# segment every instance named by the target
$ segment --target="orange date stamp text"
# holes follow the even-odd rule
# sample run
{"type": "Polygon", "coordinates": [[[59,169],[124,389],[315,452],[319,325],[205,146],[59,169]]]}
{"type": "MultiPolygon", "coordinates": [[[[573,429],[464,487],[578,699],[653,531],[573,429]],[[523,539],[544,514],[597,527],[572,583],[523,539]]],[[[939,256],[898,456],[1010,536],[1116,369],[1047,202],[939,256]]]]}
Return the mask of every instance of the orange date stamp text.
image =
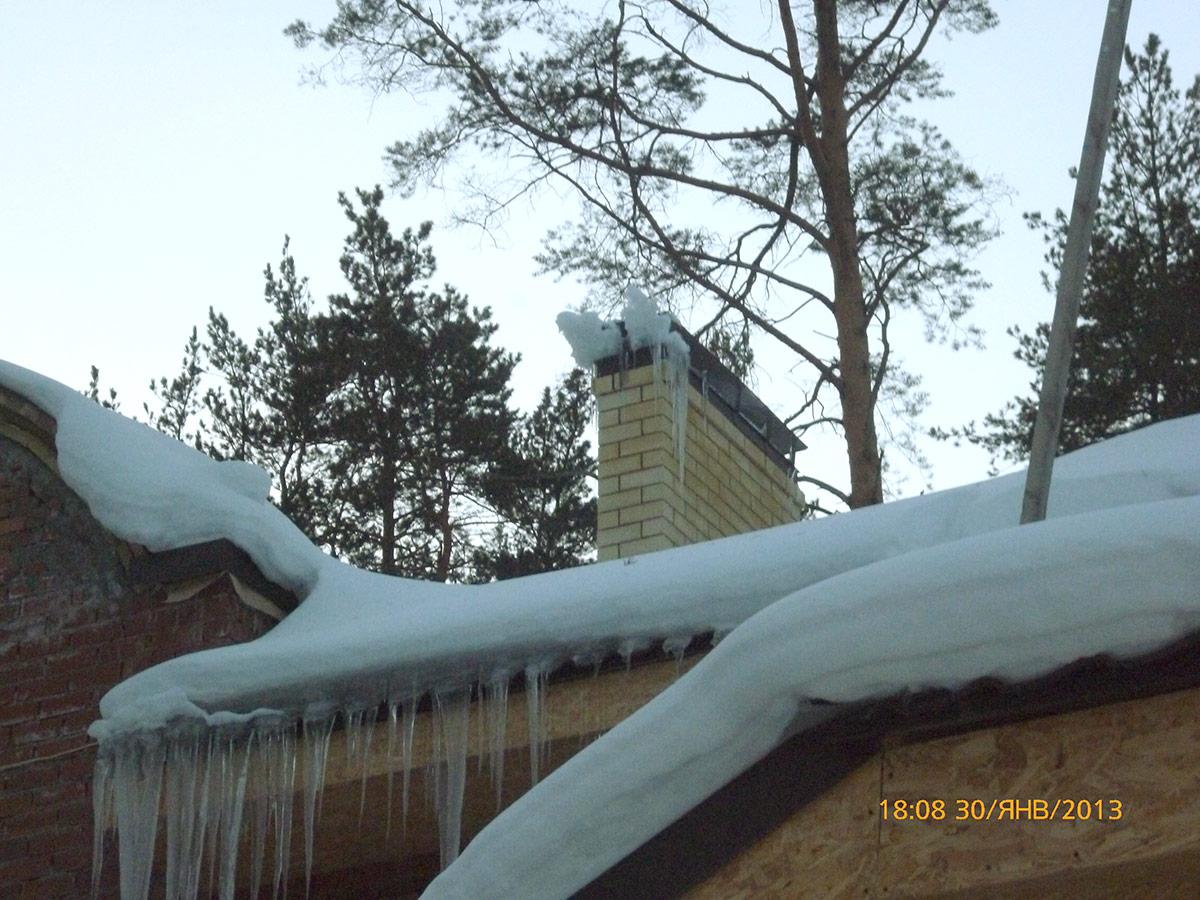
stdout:
{"type": "Polygon", "coordinates": [[[883,821],[901,822],[982,821],[1096,821],[1113,822],[1120,821],[1125,814],[1123,801],[1113,798],[1007,798],[908,799],[900,798],[881,800],[879,804],[883,821]]]}

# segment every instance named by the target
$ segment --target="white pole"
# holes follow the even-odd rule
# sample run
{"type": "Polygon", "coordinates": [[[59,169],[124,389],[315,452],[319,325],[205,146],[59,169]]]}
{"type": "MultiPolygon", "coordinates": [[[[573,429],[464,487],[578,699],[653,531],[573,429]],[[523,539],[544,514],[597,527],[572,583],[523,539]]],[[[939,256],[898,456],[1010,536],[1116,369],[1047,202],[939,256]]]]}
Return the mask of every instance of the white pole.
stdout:
{"type": "Polygon", "coordinates": [[[1092,229],[1102,175],[1109,127],[1115,102],[1131,4],[1131,0],[1110,0],[1094,80],[1091,103],[1076,184],[1073,204],[1060,271],[1055,310],[1051,328],[1022,508],[1021,524],[1044,520],[1054,460],[1057,449],[1084,278],[1089,254],[1092,229]]]}

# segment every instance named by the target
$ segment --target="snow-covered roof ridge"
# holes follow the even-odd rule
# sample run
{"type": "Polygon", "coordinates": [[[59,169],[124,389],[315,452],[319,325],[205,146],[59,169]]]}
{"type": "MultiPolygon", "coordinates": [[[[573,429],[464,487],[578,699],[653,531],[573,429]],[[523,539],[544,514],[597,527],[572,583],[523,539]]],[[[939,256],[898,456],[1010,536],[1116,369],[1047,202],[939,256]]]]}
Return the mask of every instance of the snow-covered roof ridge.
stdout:
{"type": "Polygon", "coordinates": [[[266,577],[301,596],[313,586],[326,557],[268,500],[270,476],[258,467],[239,461],[219,462],[143,424],[105,408],[68,387],[25,368],[0,360],[0,383],[35,404],[57,422],[56,448],[60,473],[65,483],[85,501],[95,518],[117,537],[159,551],[226,538],[248,553],[266,577]]]}
{"type": "MultiPolygon", "coordinates": [[[[266,575],[302,595],[299,608],[258,640],[172,659],[118,684],[101,701],[101,760],[115,761],[126,789],[163,777],[163,741],[146,741],[155,753],[132,752],[126,734],[170,730],[180,718],[252,729],[323,703],[349,709],[432,691],[437,694],[522,669],[535,676],[574,656],[596,656],[649,640],[728,631],[728,636],[673,687],[568,762],[497,818],[429,888],[429,897],[563,897],[575,891],[771,750],[789,730],[818,717],[809,700],[852,701],[914,688],[957,685],[984,676],[1028,679],[1088,655],[1145,653],[1200,627],[1200,415],[1166,422],[1066,455],[1056,462],[1047,522],[1018,527],[1024,472],[875,507],[628,559],[479,586],[437,585],[365,572],[326,557],[268,502],[262,473],[244,465],[218,463],[31,371],[0,361],[0,382],[55,417],[61,475],[111,533],[158,551],[224,537],[248,552],[266,575]]],[[[123,845],[154,838],[158,792],[143,815],[132,798],[119,816],[123,845]]]]}

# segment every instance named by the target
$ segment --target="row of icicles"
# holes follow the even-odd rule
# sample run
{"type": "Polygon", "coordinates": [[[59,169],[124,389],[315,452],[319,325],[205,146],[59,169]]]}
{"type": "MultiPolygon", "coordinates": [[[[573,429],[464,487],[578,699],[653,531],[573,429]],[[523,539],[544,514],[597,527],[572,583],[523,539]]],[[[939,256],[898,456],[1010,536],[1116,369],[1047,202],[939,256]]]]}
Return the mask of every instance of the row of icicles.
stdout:
{"type": "MultiPolygon", "coordinates": [[[[234,898],[243,836],[249,834],[249,896],[256,897],[265,886],[274,898],[287,897],[294,800],[300,793],[304,826],[305,896],[311,887],[313,851],[331,739],[337,721],[344,727],[347,762],[361,771],[360,820],[364,811],[373,744],[385,743],[387,786],[386,834],[393,830],[393,778],[401,780],[401,801],[397,825],[402,840],[408,819],[411,762],[420,693],[401,700],[388,700],[384,718],[380,706],[310,707],[299,718],[272,711],[230,724],[211,725],[186,719],[163,731],[132,733],[100,743],[93,785],[94,821],[92,894],[98,897],[107,830],[116,830],[122,900],[146,900],[150,892],[160,815],[166,827],[165,883],[167,900],[197,898],[202,882],[223,900],[234,898]]],[[[432,751],[426,771],[437,816],[441,864],[444,869],[459,853],[469,737],[471,687],[431,692],[432,751]]],[[[497,677],[476,687],[482,715],[477,747],[480,770],[487,757],[497,808],[501,805],[507,730],[509,678],[497,677]]],[[[546,710],[547,672],[531,669],[526,672],[528,739],[532,782],[536,784],[545,765],[548,742],[546,710]]]]}

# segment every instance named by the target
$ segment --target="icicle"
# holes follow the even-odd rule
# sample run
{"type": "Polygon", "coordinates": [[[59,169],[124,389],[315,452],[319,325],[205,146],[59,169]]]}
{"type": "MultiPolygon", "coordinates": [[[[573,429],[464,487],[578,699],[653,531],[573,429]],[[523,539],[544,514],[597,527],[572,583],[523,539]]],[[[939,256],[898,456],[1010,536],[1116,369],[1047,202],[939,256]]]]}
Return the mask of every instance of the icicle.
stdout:
{"type": "Polygon", "coordinates": [[[347,771],[358,758],[362,724],[365,714],[365,708],[347,709],[342,710],[344,726],[346,761],[347,771]]]}
{"type": "Polygon", "coordinates": [[[490,774],[495,795],[497,811],[501,808],[502,798],[506,742],[509,677],[507,673],[501,673],[494,676],[481,692],[484,699],[485,724],[487,735],[487,748],[490,774]]]}
{"type": "Polygon", "coordinates": [[[94,820],[92,866],[91,895],[94,900],[99,897],[100,880],[102,871],[106,836],[111,823],[113,808],[112,782],[114,761],[112,747],[102,744],[98,752],[94,769],[92,788],[93,792],[93,816],[94,820]]]}
{"type": "Polygon", "coordinates": [[[406,837],[412,763],[413,758],[412,753],[417,709],[419,701],[419,695],[414,695],[403,707],[401,729],[402,756],[403,760],[402,789],[402,840],[406,837]]]}
{"type": "Polygon", "coordinates": [[[546,698],[548,674],[548,667],[528,667],[525,671],[528,738],[530,755],[531,781],[534,786],[539,782],[546,744],[547,723],[546,718],[546,698]]]}
{"type": "Polygon", "coordinates": [[[672,371],[674,440],[680,484],[684,482],[689,389],[689,366],[687,354],[675,350],[669,354],[672,371]]]}
{"type": "Polygon", "coordinates": [[[218,856],[218,844],[224,807],[223,799],[226,781],[229,777],[229,767],[223,744],[220,740],[217,731],[209,731],[208,752],[208,807],[210,820],[208,826],[207,843],[208,874],[207,879],[208,891],[210,895],[217,892],[216,875],[216,863],[218,856]]]}
{"type": "Polygon", "coordinates": [[[360,830],[365,809],[366,788],[369,769],[369,757],[375,722],[376,709],[372,707],[344,711],[346,734],[346,764],[348,771],[351,766],[357,767],[361,778],[360,803],[358,826],[360,830]]]}
{"type": "Polygon", "coordinates": [[[445,771],[440,780],[437,803],[441,865],[443,870],[458,857],[461,840],[462,809],[465,787],[466,762],[469,740],[470,689],[459,689],[451,691],[435,693],[435,727],[440,726],[445,754],[445,771]]]}
{"type": "Polygon", "coordinates": [[[224,749],[222,754],[228,777],[223,781],[220,829],[220,866],[218,895],[221,900],[233,900],[236,886],[237,862],[248,774],[249,749],[245,740],[232,735],[222,737],[224,749]]]}
{"type": "Polygon", "coordinates": [[[116,748],[112,782],[118,831],[121,896],[124,900],[146,900],[150,887],[164,766],[165,744],[160,734],[136,734],[122,740],[116,748]]]}
{"type": "Polygon", "coordinates": [[[290,858],[290,846],[296,771],[297,766],[296,725],[290,721],[278,734],[271,735],[271,744],[267,751],[268,769],[267,782],[271,800],[271,807],[274,824],[274,845],[275,859],[273,883],[273,898],[286,898],[290,858]]]}
{"type": "Polygon", "coordinates": [[[310,896],[315,832],[320,812],[320,802],[322,795],[331,736],[336,713],[326,708],[306,711],[303,723],[303,730],[306,754],[305,779],[305,805],[304,809],[305,831],[305,875],[306,897],[310,896]]]}
{"type": "Polygon", "coordinates": [[[392,700],[388,702],[386,762],[387,774],[385,839],[385,848],[390,842],[390,836],[392,820],[394,781],[394,772],[397,764],[396,755],[396,749],[398,737],[398,714],[399,704],[392,700]]]}
{"type": "Polygon", "coordinates": [[[252,734],[248,751],[256,758],[252,769],[257,789],[253,795],[253,810],[251,848],[250,897],[257,899],[260,895],[266,850],[266,839],[269,828],[271,803],[269,763],[270,742],[273,732],[260,725],[252,734]]]}
{"type": "Polygon", "coordinates": [[[437,810],[441,795],[442,781],[443,736],[440,724],[439,711],[434,697],[429,718],[430,726],[430,753],[425,765],[424,792],[425,810],[437,810]]]}
{"type": "Polygon", "coordinates": [[[649,646],[649,641],[644,638],[627,638],[622,640],[618,647],[618,653],[622,658],[625,664],[626,672],[630,672],[632,657],[635,653],[645,649],[649,646]]]}
{"type": "Polygon", "coordinates": [[[666,639],[663,643],[663,652],[674,657],[676,665],[676,679],[681,675],[684,657],[687,647],[690,645],[692,638],[691,634],[686,636],[679,636],[666,639]]]}
{"type": "Polygon", "coordinates": [[[481,679],[475,687],[479,711],[479,726],[477,730],[475,754],[477,763],[476,774],[481,776],[483,771],[483,761],[487,750],[488,740],[487,718],[486,714],[487,708],[487,703],[485,695],[485,684],[481,679]]]}
{"type": "Polygon", "coordinates": [[[167,826],[166,893],[168,900],[179,898],[193,898],[198,894],[209,802],[209,776],[207,755],[201,753],[201,746],[208,748],[208,741],[202,726],[188,724],[171,737],[167,748],[164,790],[167,826]]]}

